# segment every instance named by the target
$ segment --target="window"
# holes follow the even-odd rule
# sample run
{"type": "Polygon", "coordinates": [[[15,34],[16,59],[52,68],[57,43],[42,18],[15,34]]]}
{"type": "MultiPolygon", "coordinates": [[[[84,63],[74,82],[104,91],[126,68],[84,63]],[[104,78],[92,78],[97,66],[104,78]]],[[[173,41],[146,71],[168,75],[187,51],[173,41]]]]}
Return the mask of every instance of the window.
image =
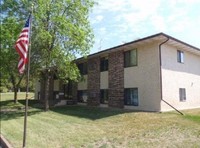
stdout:
{"type": "Polygon", "coordinates": [[[138,66],[137,65],[137,49],[135,49],[128,51],[124,52],[124,67],[138,66]]]}
{"type": "Polygon", "coordinates": [[[127,88],[123,91],[125,92],[124,96],[125,94],[124,100],[124,104],[127,105],[134,106],[138,106],[139,105],[138,98],[138,88],[127,88]]]}
{"type": "Polygon", "coordinates": [[[179,88],[179,98],[181,102],[184,101],[186,101],[186,92],[185,88],[179,88]]]}
{"type": "Polygon", "coordinates": [[[78,64],[78,68],[80,72],[81,75],[86,75],[87,73],[87,63],[80,63],[82,64],[78,64]]]}
{"type": "Polygon", "coordinates": [[[78,90],[77,94],[78,102],[86,103],[88,98],[87,91],[85,90],[78,90]]]}
{"type": "Polygon", "coordinates": [[[100,92],[100,103],[105,104],[109,103],[108,102],[108,89],[101,89],[100,92]]]}
{"type": "Polygon", "coordinates": [[[179,50],[177,52],[177,61],[180,63],[184,63],[184,52],[179,50]]]}
{"type": "Polygon", "coordinates": [[[102,58],[100,60],[100,71],[102,72],[103,71],[107,71],[108,69],[108,58],[106,57],[102,58]]]}

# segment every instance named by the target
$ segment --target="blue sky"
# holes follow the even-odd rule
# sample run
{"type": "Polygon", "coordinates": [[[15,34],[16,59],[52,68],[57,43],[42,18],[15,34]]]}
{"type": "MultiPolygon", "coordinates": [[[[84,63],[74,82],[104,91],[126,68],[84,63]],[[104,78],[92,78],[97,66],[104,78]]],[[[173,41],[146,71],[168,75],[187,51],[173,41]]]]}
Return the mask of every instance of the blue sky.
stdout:
{"type": "Polygon", "coordinates": [[[149,36],[158,33],[162,32],[174,37],[187,43],[200,48],[200,0],[95,0],[99,3],[94,8],[90,16],[90,20],[95,36],[95,42],[94,46],[90,52],[93,53],[128,42],[141,38],[149,36]]]}

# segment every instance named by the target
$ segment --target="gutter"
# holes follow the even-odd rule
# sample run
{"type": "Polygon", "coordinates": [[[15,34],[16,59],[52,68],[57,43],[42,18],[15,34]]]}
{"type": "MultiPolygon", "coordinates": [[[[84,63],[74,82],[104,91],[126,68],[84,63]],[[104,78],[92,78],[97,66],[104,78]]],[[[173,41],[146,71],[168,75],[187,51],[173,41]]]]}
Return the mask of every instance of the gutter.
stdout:
{"type": "Polygon", "coordinates": [[[184,115],[184,114],[169,103],[163,99],[163,90],[162,75],[162,61],[161,50],[161,46],[167,42],[169,41],[169,37],[167,35],[167,39],[163,42],[159,44],[159,60],[160,64],[159,68],[160,74],[160,87],[161,91],[160,89],[161,95],[161,101],[165,102],[165,103],[175,110],[182,115],[184,115]]]}

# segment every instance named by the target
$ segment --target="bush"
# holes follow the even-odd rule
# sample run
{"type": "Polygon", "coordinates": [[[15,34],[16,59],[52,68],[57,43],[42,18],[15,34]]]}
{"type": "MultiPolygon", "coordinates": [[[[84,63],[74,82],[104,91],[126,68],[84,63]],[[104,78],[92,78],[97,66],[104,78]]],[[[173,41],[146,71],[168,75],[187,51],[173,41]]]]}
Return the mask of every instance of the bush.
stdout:
{"type": "Polygon", "coordinates": [[[8,89],[6,87],[2,86],[0,88],[0,92],[3,93],[9,92],[8,91],[8,89]]]}

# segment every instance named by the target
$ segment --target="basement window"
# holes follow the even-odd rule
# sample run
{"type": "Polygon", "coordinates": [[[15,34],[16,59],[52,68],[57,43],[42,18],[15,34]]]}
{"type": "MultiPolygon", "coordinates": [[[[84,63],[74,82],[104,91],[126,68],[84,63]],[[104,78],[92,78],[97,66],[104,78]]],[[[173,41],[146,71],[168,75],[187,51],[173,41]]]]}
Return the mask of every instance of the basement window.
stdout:
{"type": "Polygon", "coordinates": [[[179,98],[181,102],[187,101],[186,100],[186,89],[184,88],[179,88],[179,98]]]}
{"type": "Polygon", "coordinates": [[[100,103],[105,104],[109,103],[108,102],[108,89],[101,89],[100,92],[100,103]]]}
{"type": "Polygon", "coordinates": [[[138,96],[138,88],[127,88],[125,89],[124,90],[124,103],[125,105],[134,106],[138,106],[139,105],[138,96]]]}
{"type": "Polygon", "coordinates": [[[88,98],[87,90],[78,90],[77,93],[78,102],[82,103],[86,103],[88,98]]]}

